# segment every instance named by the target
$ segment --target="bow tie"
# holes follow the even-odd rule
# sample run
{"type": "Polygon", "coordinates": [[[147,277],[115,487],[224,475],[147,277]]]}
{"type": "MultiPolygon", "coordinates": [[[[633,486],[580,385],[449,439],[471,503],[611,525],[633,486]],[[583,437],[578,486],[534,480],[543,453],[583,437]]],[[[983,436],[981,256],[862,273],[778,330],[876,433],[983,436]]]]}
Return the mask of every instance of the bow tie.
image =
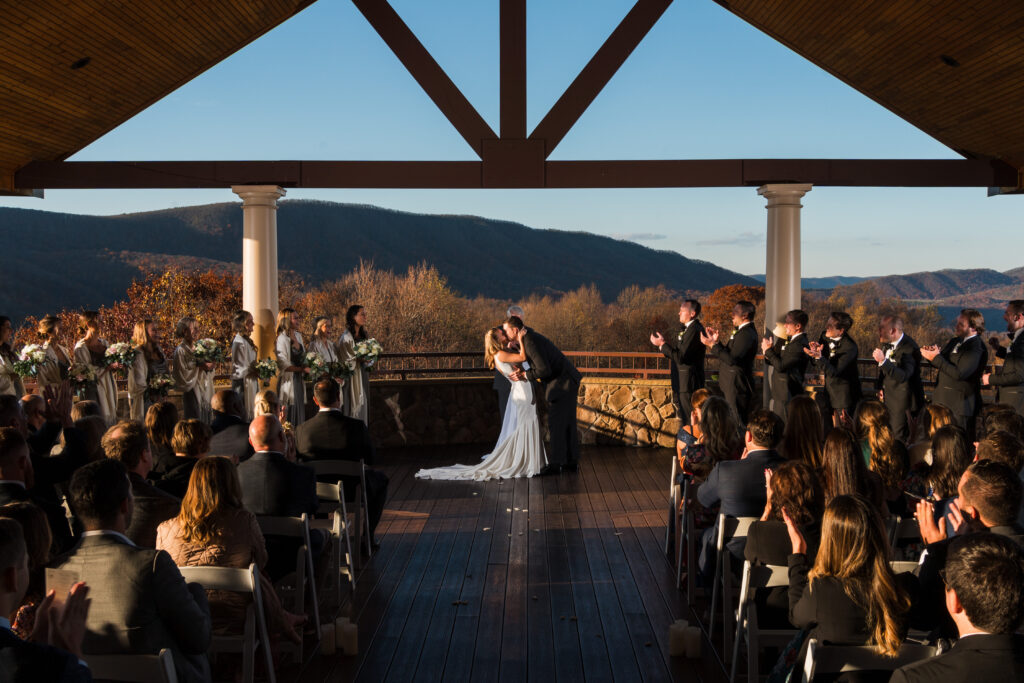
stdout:
{"type": "Polygon", "coordinates": [[[893,349],[894,345],[891,343],[886,343],[881,346],[883,351],[888,351],[893,349]]]}

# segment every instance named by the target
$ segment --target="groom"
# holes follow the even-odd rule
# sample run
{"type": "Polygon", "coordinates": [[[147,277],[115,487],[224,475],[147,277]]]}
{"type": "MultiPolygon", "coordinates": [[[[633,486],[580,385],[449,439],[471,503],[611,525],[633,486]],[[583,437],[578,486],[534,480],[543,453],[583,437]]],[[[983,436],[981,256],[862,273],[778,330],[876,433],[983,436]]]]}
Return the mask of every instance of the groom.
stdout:
{"type": "Polygon", "coordinates": [[[517,342],[523,350],[529,365],[529,369],[515,371],[510,378],[514,381],[536,381],[545,385],[545,397],[548,404],[548,412],[550,439],[549,464],[540,471],[541,475],[556,474],[564,470],[574,472],[578,470],[579,446],[576,424],[576,408],[581,375],[574,366],[549,339],[524,326],[520,317],[510,316],[502,326],[510,342],[517,342]]]}

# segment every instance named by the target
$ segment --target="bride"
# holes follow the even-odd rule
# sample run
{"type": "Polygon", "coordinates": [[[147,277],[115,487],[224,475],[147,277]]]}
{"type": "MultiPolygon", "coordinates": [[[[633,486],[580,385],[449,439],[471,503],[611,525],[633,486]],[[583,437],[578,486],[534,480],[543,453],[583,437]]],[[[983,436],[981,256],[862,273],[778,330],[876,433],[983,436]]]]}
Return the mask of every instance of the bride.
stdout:
{"type": "MultiPolygon", "coordinates": [[[[484,480],[534,476],[548,463],[542,443],[532,383],[525,381],[512,381],[510,394],[497,443],[493,451],[484,457],[482,462],[476,465],[458,465],[420,470],[415,477],[429,479],[460,480],[484,480]]],[[[506,338],[502,327],[494,327],[485,334],[485,359],[489,368],[496,368],[507,378],[515,369],[512,365],[525,362],[523,351],[514,354],[504,349],[506,338]]]]}

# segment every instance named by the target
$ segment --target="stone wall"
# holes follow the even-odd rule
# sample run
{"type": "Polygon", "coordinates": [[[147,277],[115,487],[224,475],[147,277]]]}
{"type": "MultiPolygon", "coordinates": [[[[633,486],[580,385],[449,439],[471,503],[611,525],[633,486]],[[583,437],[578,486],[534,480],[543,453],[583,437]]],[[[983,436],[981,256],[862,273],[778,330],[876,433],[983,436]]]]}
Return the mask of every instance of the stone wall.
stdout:
{"type": "Polygon", "coordinates": [[[673,406],[669,380],[652,380],[605,378],[585,378],[581,387],[577,418],[582,444],[595,444],[673,447],[680,424],[673,406]]]}

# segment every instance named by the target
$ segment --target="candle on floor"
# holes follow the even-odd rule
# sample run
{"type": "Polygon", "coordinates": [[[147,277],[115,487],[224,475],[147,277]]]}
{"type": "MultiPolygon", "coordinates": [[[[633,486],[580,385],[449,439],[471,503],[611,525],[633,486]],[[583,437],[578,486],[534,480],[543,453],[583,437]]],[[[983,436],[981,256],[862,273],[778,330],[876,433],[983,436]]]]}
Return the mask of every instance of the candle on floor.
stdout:
{"type": "Polygon", "coordinates": [[[700,629],[695,626],[687,626],[684,633],[685,652],[687,658],[699,658],[701,654],[701,645],[702,635],[700,629]]]}
{"type": "Polygon", "coordinates": [[[342,653],[349,656],[358,654],[358,630],[356,625],[351,623],[347,618],[340,618],[336,621],[335,630],[335,637],[337,646],[342,653]]]}
{"type": "Polygon", "coordinates": [[[335,624],[331,623],[321,625],[322,638],[321,643],[321,654],[327,656],[335,654],[336,648],[335,624]]]}
{"type": "Polygon", "coordinates": [[[685,631],[688,626],[688,621],[680,619],[675,621],[675,623],[670,625],[669,632],[669,655],[674,657],[686,654],[685,639],[685,631]]]}

